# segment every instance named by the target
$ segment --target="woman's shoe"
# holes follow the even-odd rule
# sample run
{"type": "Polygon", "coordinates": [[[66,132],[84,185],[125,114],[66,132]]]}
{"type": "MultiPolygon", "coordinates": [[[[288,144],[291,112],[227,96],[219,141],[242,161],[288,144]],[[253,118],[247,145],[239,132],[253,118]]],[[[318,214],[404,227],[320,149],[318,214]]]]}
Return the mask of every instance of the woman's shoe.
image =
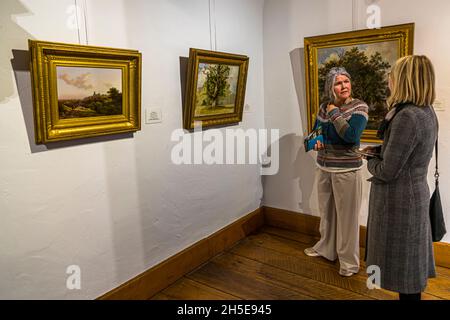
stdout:
{"type": "Polygon", "coordinates": [[[304,252],[307,256],[314,257],[318,257],[321,255],[318,253],[311,247],[312,248],[306,248],[304,251],[304,252]]]}
{"type": "Polygon", "coordinates": [[[354,273],[350,271],[340,270],[339,269],[339,274],[344,277],[349,277],[353,275],[354,275],[354,273]]]}

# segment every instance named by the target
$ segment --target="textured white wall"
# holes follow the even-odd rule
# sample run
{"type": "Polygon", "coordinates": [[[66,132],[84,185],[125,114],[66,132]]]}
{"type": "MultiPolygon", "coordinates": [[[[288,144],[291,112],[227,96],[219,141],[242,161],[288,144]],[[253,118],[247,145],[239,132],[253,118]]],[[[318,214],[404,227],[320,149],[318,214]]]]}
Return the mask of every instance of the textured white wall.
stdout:
{"type": "MultiPolygon", "coordinates": [[[[450,9],[450,2],[445,0],[433,0],[425,2],[417,0],[411,1],[402,0],[356,1],[346,0],[342,1],[322,0],[312,2],[304,0],[266,0],[264,11],[264,40],[265,122],[267,128],[281,128],[283,133],[280,142],[280,171],[278,175],[263,178],[264,184],[264,205],[317,215],[317,196],[314,183],[315,157],[313,152],[306,154],[301,149],[303,133],[306,128],[306,105],[303,63],[303,37],[347,31],[351,31],[354,23],[357,29],[365,29],[367,18],[366,9],[368,3],[377,2],[381,9],[381,26],[415,22],[415,54],[425,54],[431,58],[436,68],[438,98],[445,110],[437,112],[440,122],[440,167],[441,175],[440,188],[447,224],[450,228],[450,198],[445,196],[450,193],[450,179],[446,179],[449,167],[446,161],[450,154],[450,127],[449,123],[450,93],[450,79],[448,64],[448,54],[450,47],[447,34],[450,27],[448,16],[450,9]]],[[[360,219],[361,224],[365,225],[367,220],[368,193],[370,189],[369,182],[364,184],[364,193],[360,219]]],[[[432,191],[434,187],[434,158],[429,169],[429,181],[432,191]]],[[[371,175],[364,169],[364,175],[367,179],[371,175]]],[[[450,243],[450,233],[443,240],[450,243]]]]}
{"type": "MultiPolygon", "coordinates": [[[[105,138],[61,144],[52,148],[34,145],[30,79],[26,60],[20,64],[20,52],[16,54],[15,72],[11,66],[12,50],[27,50],[27,38],[78,44],[78,32],[67,27],[67,8],[74,4],[74,0],[2,0],[0,5],[1,65],[2,86],[0,93],[0,299],[92,299],[108,291],[259,207],[262,195],[262,187],[258,167],[254,165],[209,166],[205,165],[176,166],[171,163],[171,149],[177,143],[169,141],[172,131],[182,126],[181,111],[180,57],[188,57],[189,47],[210,49],[209,0],[87,0],[88,44],[140,50],[143,56],[142,108],[157,107],[162,109],[163,123],[151,125],[142,124],[142,129],[131,137],[105,138]],[[66,267],[79,264],[81,270],[82,290],[66,290],[66,267]]],[[[244,121],[234,128],[262,128],[264,124],[262,17],[263,0],[216,0],[217,50],[249,55],[250,64],[246,100],[253,112],[244,114],[244,121]]]]}

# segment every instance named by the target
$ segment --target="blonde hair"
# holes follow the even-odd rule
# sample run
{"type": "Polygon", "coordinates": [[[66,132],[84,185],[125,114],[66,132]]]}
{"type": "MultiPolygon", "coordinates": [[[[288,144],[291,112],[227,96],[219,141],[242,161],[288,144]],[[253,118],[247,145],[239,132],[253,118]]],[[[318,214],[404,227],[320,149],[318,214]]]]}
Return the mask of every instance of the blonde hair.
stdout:
{"type": "Polygon", "coordinates": [[[392,83],[392,89],[391,94],[387,100],[388,107],[389,109],[400,103],[411,103],[423,107],[432,105],[435,99],[435,77],[433,65],[429,59],[423,55],[410,55],[398,59],[393,67],[390,75],[392,83]]]}

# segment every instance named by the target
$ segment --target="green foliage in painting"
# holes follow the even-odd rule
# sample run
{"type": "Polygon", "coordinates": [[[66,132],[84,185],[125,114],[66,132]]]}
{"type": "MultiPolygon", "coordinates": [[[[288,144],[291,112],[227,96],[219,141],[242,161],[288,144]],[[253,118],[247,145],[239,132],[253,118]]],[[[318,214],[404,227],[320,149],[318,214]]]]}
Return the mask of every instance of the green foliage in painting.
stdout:
{"type": "Polygon", "coordinates": [[[228,78],[230,74],[230,67],[225,65],[218,64],[216,65],[210,65],[203,71],[206,76],[204,87],[206,98],[205,102],[212,107],[216,107],[219,103],[219,99],[226,96],[230,94],[230,86],[228,82],[228,78]]]}
{"type": "Polygon", "coordinates": [[[117,88],[111,87],[106,94],[101,94],[94,92],[91,96],[80,99],[59,100],[58,103],[60,119],[101,116],[118,115],[122,114],[122,93],[117,88]]]}

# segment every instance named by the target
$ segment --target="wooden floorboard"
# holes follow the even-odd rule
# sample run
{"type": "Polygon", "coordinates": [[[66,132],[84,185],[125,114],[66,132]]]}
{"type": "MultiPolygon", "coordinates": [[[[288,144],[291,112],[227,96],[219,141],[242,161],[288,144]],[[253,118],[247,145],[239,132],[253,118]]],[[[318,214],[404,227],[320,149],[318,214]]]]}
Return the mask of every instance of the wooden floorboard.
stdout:
{"type": "Polygon", "coordinates": [[[174,284],[164,290],[156,295],[150,300],[236,300],[240,299],[240,298],[219,290],[217,290],[211,287],[184,277],[183,277],[174,284]]]}
{"type": "MultiPolygon", "coordinates": [[[[259,233],[247,237],[225,252],[215,257],[156,295],[151,299],[160,300],[228,300],[239,299],[262,300],[368,300],[373,299],[394,300],[399,298],[396,293],[385,290],[371,290],[367,288],[364,262],[361,263],[361,272],[351,277],[343,277],[338,274],[339,263],[329,261],[323,258],[314,258],[304,255],[303,250],[315,243],[318,239],[312,236],[282,229],[265,226],[260,229],[259,233]]],[[[429,280],[427,290],[421,295],[424,300],[450,299],[450,270],[443,268],[437,268],[438,277],[429,280]]],[[[361,251],[363,256],[364,251],[362,247],[361,251]]]]}
{"type": "Polygon", "coordinates": [[[315,299],[332,300],[364,300],[371,299],[367,296],[358,294],[333,286],[325,284],[303,276],[250,259],[231,253],[225,253],[212,260],[212,263],[216,264],[222,268],[234,271],[243,275],[251,275],[251,277],[289,291],[295,292],[315,299]]]}
{"type": "Polygon", "coordinates": [[[218,290],[223,291],[247,300],[272,300],[276,299],[287,300],[311,300],[314,298],[296,291],[288,290],[266,279],[257,278],[252,274],[244,274],[240,272],[224,266],[216,261],[212,261],[188,276],[188,278],[212,287],[218,290]]]}

